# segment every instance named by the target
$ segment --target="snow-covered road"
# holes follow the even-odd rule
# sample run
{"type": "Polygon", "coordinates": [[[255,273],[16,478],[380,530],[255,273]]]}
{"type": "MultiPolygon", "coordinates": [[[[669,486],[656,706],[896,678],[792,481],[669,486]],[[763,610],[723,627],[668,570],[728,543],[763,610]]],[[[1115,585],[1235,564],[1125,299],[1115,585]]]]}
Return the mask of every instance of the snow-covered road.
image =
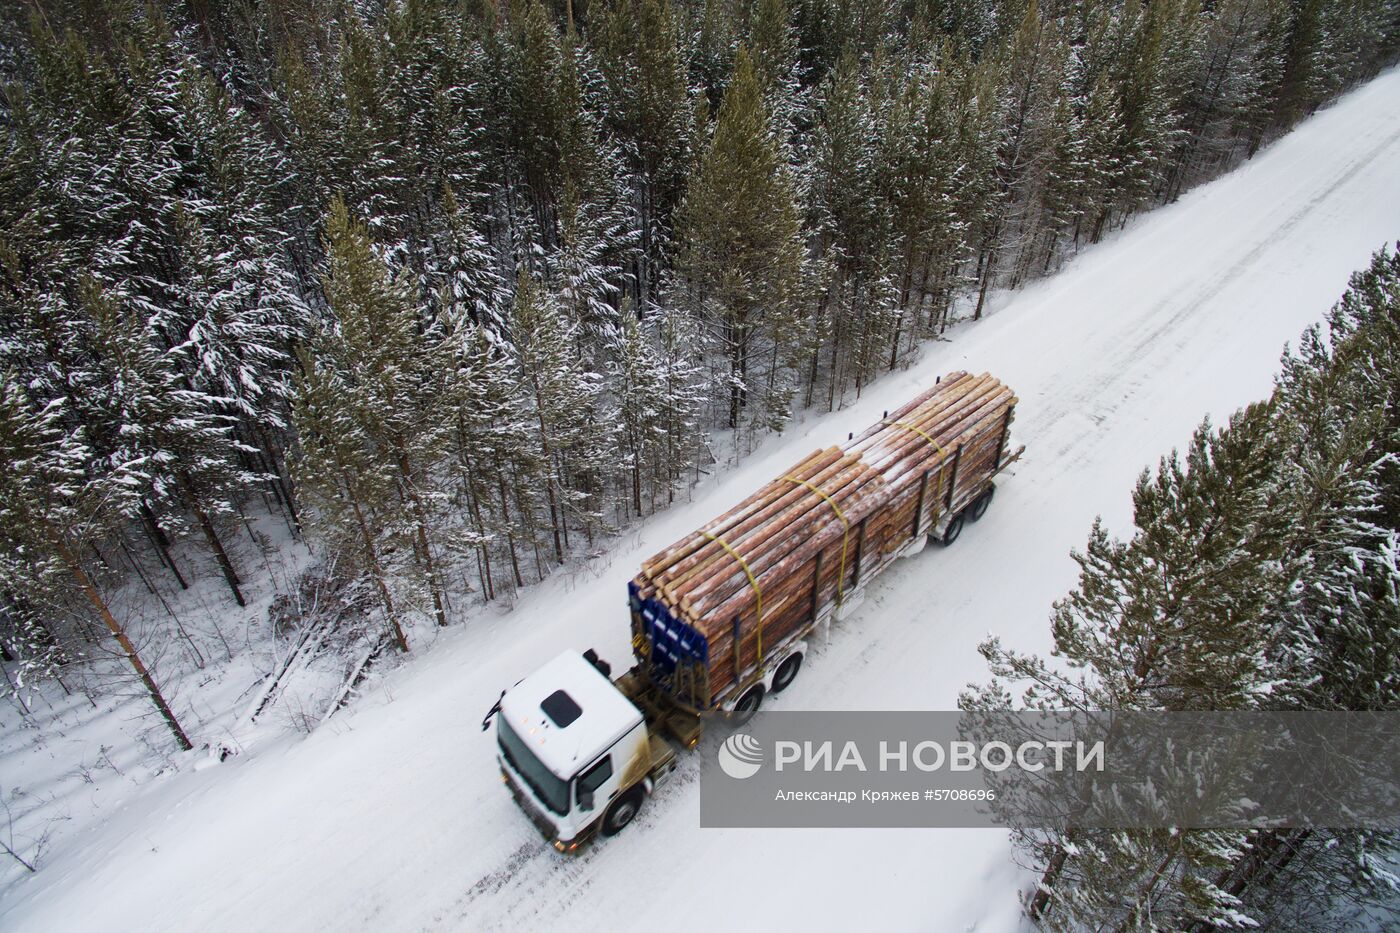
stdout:
{"type": "Polygon", "coordinates": [[[43,871],[16,884],[0,903],[0,925],[12,930],[591,930],[744,928],[1002,930],[1018,926],[1017,888],[1027,883],[1000,831],[728,831],[699,829],[695,762],[689,761],[626,832],[569,861],[548,850],[500,785],[489,738],[476,725],[498,691],[565,647],[596,647],[616,664],[629,658],[624,584],[642,559],[740,499],[811,449],[838,442],[949,370],[991,371],[1022,397],[1013,439],[1029,448],[987,515],[947,551],[931,549],[894,567],[872,586],[862,610],[836,628],[778,704],[787,709],[950,709],[965,682],[986,677],[975,644],[990,631],[1022,648],[1046,649],[1048,605],[1075,583],[1069,549],[1082,544],[1095,513],[1120,530],[1128,525],[1130,485],[1141,468],[1185,440],[1205,412],[1220,417],[1268,392],[1281,347],[1328,308],[1372,251],[1400,236],[1400,71],[1392,70],[1321,113],[1234,173],[1151,214],[944,343],[930,346],[914,369],[882,378],[857,405],[808,420],[624,539],[611,557],[532,589],[513,613],[488,615],[446,632],[351,710],[311,737],[160,783],[52,856],[43,871]]]}

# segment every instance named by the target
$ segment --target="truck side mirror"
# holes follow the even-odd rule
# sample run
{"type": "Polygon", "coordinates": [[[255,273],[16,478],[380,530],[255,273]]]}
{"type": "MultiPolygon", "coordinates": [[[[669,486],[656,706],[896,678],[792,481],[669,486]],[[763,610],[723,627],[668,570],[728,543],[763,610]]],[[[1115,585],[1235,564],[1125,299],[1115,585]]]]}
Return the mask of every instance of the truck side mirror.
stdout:
{"type": "Polygon", "coordinates": [[[499,698],[488,711],[482,721],[481,726],[483,732],[488,730],[491,718],[501,712],[501,701],[504,697],[507,691],[502,690],[499,698]]]}
{"type": "Polygon", "coordinates": [[[594,807],[594,794],[592,791],[580,790],[578,794],[578,801],[580,809],[584,811],[592,811],[594,807]]]}

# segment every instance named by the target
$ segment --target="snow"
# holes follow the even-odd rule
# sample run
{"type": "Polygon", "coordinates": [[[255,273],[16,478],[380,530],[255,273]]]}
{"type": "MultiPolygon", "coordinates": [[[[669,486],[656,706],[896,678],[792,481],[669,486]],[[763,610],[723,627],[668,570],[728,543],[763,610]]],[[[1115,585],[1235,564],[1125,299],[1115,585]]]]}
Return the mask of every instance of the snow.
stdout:
{"type": "Polygon", "coordinates": [[[846,411],[807,419],[616,543],[611,553],[527,591],[512,612],[493,610],[445,632],[351,707],[305,739],[264,746],[215,768],[184,768],[80,833],[3,893],[0,924],[10,930],[293,930],[602,929],[829,928],[1017,929],[1018,893],[1032,884],[998,830],[758,831],[699,829],[696,761],[686,761],[626,832],[568,860],[549,849],[500,784],[491,739],[477,724],[501,691],[564,650],[594,647],[618,669],[629,656],[625,583],[643,558],[733,504],[813,448],[839,442],[950,370],[991,371],[1021,394],[1013,437],[1028,453],[1003,482],[991,511],[947,551],[932,549],[892,567],[867,592],[866,604],[817,648],[779,705],[788,709],[949,709],[965,682],[986,677],[974,646],[990,630],[1021,649],[1047,650],[1049,604],[1075,583],[1069,548],[1082,544],[1095,513],[1120,531],[1128,525],[1130,485],[1139,471],[1188,436],[1207,411],[1217,419],[1267,393],[1282,345],[1325,311],[1372,252],[1400,233],[1400,71],[1393,69],[1314,117],[1239,170],[1142,219],[1043,283],[1001,298],[989,318],[927,348],[919,364],[878,381],[846,411]]]}

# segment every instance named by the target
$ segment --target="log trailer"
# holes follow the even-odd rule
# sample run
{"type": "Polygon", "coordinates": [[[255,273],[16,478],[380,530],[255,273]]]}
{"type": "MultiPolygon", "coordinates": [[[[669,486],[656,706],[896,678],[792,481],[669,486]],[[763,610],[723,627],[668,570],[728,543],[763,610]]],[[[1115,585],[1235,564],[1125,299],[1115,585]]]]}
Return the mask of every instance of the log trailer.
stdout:
{"type": "Polygon", "coordinates": [[[930,542],[951,546],[967,521],[981,518],[995,494],[994,478],[1025,450],[1009,451],[1008,437],[1017,398],[991,375],[951,374],[847,443],[815,452],[726,513],[649,559],[628,586],[634,665],[617,679],[595,652],[565,652],[502,694],[481,724],[484,731],[496,720],[497,755],[503,780],[521,807],[560,852],[573,852],[597,834],[614,835],[630,823],[656,785],[676,768],[678,752],[695,747],[702,734],[704,712],[726,712],[731,721],[743,721],[796,678],[814,632],[851,612],[862,601],[865,585],[898,557],[916,555],[930,542]]]}

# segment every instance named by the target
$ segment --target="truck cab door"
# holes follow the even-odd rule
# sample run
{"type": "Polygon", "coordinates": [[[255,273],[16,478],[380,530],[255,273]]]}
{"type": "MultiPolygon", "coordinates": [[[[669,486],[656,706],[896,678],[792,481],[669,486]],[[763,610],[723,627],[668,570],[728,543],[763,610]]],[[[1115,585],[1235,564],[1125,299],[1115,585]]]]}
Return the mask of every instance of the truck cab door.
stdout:
{"type": "Polygon", "coordinates": [[[588,822],[593,818],[601,815],[615,795],[622,776],[614,766],[612,753],[610,752],[582,771],[575,782],[575,810],[585,817],[582,822],[588,822]]]}

